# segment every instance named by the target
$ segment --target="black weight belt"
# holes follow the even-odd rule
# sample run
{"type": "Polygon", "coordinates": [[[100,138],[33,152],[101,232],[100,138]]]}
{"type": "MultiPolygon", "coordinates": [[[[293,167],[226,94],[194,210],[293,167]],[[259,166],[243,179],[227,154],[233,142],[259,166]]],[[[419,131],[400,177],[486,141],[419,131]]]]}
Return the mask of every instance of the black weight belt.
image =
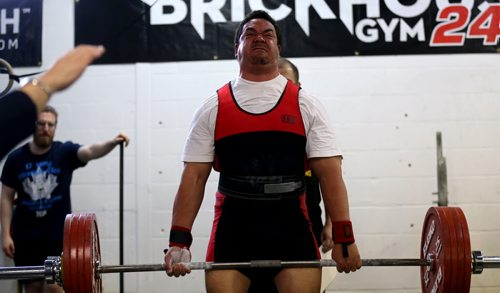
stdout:
{"type": "Polygon", "coordinates": [[[225,175],[221,173],[220,175],[218,189],[222,194],[233,197],[256,200],[277,200],[285,198],[291,198],[299,196],[305,192],[305,184],[304,175],[263,176],[235,176],[225,175]]]}

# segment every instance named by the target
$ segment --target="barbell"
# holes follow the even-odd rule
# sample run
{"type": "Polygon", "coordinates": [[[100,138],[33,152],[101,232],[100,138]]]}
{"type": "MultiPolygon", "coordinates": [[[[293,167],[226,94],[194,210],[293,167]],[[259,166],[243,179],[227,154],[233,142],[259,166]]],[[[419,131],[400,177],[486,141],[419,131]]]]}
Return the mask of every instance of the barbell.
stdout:
{"type": "MultiPolygon", "coordinates": [[[[479,274],[486,268],[500,268],[500,256],[483,256],[480,251],[471,251],[470,239],[467,222],[463,211],[457,207],[430,207],[424,221],[421,239],[420,259],[362,259],[363,266],[420,266],[422,292],[469,292],[472,273],[479,274]]],[[[48,283],[56,283],[63,286],[65,291],[71,293],[89,292],[96,293],[102,291],[102,283],[101,274],[107,273],[130,272],[165,271],[165,264],[102,266],[101,261],[100,248],[97,223],[95,214],[89,213],[69,214],[65,218],[63,251],[61,256],[48,257],[42,266],[14,267],[0,267],[0,279],[16,279],[45,278],[48,283]]],[[[192,270],[210,270],[250,268],[254,269],[265,268],[295,268],[336,266],[335,260],[327,259],[302,261],[258,260],[246,262],[225,263],[203,262],[193,262],[186,264],[192,270]]]]}

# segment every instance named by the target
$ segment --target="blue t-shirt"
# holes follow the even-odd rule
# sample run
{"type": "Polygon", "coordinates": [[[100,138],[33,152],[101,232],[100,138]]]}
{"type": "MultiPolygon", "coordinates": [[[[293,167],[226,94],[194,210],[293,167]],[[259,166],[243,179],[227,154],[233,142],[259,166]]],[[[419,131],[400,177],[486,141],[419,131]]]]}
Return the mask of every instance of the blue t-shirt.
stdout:
{"type": "Polygon", "coordinates": [[[17,195],[12,223],[13,240],[41,240],[46,238],[53,240],[63,240],[65,214],[71,213],[70,187],[73,171],[78,168],[87,165],[78,159],[77,152],[81,145],[70,142],[61,143],[56,141],[47,153],[40,155],[36,155],[31,152],[28,143],[13,151],[8,157],[5,163],[1,178],[2,183],[16,190],[17,195]]]}

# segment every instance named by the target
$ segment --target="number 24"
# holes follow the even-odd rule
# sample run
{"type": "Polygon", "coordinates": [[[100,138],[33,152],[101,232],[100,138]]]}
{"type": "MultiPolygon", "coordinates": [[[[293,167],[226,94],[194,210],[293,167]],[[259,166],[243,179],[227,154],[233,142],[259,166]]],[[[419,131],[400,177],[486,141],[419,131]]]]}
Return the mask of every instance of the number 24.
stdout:
{"type": "Polygon", "coordinates": [[[483,39],[483,45],[496,45],[500,36],[500,4],[493,3],[489,3],[486,9],[483,9],[480,14],[473,19],[468,28],[466,34],[459,31],[465,28],[469,22],[470,16],[470,12],[467,7],[460,5],[450,5],[439,11],[436,20],[442,22],[435,27],[432,33],[430,46],[450,46],[463,45],[465,38],[478,38],[483,39]]]}

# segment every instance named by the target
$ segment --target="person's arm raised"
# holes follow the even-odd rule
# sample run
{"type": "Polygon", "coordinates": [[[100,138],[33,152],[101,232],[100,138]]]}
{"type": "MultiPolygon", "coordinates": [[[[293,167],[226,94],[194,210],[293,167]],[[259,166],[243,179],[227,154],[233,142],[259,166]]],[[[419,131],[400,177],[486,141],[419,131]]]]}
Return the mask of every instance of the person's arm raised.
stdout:
{"type": "Polygon", "coordinates": [[[21,91],[28,95],[36,106],[39,113],[44,108],[50,97],[54,93],[66,89],[76,81],[81,75],[85,71],[86,67],[96,59],[100,57],[104,54],[105,50],[103,46],[83,45],[79,45],[57,60],[57,62],[46,72],[21,88],[21,91]]]}

